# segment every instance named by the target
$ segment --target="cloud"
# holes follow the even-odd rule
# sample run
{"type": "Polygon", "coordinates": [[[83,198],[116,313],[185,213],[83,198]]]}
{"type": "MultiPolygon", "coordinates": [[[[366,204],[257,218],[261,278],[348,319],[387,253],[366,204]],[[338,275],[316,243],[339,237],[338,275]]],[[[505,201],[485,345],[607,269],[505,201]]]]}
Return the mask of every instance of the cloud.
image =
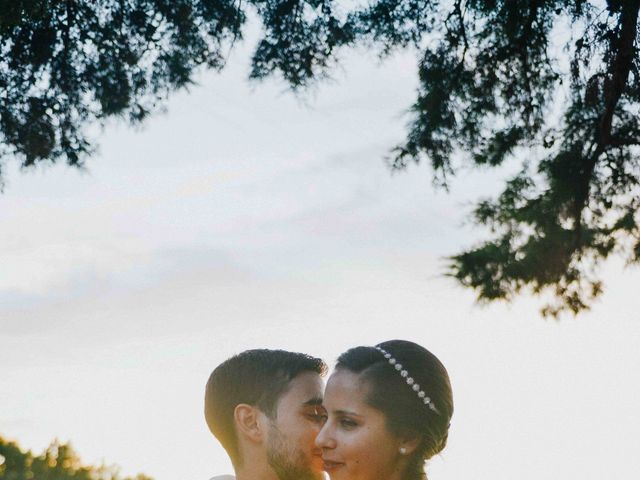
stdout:
{"type": "Polygon", "coordinates": [[[233,260],[231,255],[221,250],[205,247],[199,247],[146,250],[121,244],[108,242],[56,244],[7,254],[3,279],[0,290],[0,326],[5,334],[25,334],[56,330],[72,322],[79,315],[84,317],[83,323],[92,323],[112,310],[112,302],[117,304],[125,299],[132,299],[163,284],[187,277],[206,277],[212,282],[232,282],[247,275],[233,260]]]}

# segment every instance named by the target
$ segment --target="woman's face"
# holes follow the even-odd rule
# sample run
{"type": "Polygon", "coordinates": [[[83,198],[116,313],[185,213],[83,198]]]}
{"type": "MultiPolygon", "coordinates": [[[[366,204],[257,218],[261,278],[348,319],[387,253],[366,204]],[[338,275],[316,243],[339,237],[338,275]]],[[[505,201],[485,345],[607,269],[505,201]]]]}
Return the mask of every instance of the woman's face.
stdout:
{"type": "Polygon", "coordinates": [[[321,448],[325,469],[333,480],[383,480],[399,478],[404,461],[399,452],[402,441],[387,430],[384,413],[368,405],[365,401],[369,386],[360,379],[360,375],[343,369],[337,371],[329,378],[325,392],[324,402],[327,412],[328,418],[316,439],[316,445],[321,448]]]}

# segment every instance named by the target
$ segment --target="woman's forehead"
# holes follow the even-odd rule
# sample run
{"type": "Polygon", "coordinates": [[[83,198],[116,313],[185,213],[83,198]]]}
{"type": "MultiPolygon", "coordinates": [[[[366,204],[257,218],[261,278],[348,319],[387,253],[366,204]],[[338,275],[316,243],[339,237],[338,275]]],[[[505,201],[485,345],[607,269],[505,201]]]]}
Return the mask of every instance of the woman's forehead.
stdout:
{"type": "Polygon", "coordinates": [[[367,384],[361,374],[355,373],[348,370],[337,370],[329,378],[325,392],[325,405],[338,401],[342,403],[357,404],[362,404],[368,391],[367,384]]]}

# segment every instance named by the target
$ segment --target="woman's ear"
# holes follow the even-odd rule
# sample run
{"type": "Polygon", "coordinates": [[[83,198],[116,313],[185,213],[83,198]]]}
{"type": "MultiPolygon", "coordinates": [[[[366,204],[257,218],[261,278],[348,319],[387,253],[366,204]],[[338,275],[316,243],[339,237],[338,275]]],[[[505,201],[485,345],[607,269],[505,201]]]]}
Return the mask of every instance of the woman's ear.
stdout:
{"type": "Polygon", "coordinates": [[[421,437],[417,436],[413,437],[406,438],[401,440],[399,447],[399,451],[400,455],[405,456],[410,456],[418,447],[421,441],[421,437]]]}
{"type": "Polygon", "coordinates": [[[262,442],[264,435],[264,431],[262,418],[263,414],[256,407],[246,404],[238,404],[234,410],[234,420],[238,435],[243,437],[252,442],[262,442]]]}

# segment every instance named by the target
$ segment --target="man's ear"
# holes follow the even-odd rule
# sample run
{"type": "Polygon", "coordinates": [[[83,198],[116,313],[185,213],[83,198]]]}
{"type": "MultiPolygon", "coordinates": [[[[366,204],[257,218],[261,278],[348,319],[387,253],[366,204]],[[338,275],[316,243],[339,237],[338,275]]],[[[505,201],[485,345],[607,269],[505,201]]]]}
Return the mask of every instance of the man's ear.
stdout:
{"type": "Polygon", "coordinates": [[[264,414],[256,407],[246,404],[238,404],[234,410],[234,420],[238,434],[254,442],[260,442],[263,440],[265,433],[265,429],[264,414]]]}

